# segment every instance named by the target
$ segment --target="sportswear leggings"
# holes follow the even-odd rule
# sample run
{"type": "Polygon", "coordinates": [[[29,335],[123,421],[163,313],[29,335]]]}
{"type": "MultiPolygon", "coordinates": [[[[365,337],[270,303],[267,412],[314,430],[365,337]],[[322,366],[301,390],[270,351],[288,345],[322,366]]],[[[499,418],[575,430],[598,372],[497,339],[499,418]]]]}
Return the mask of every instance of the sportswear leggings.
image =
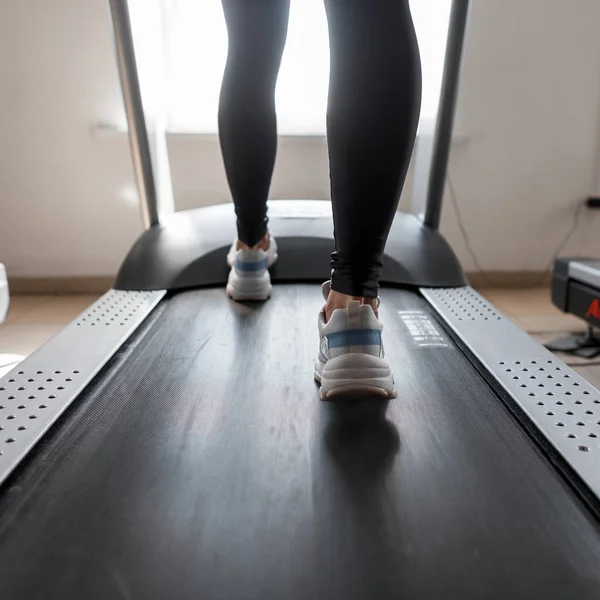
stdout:
{"type": "MultiPolygon", "coordinates": [[[[332,289],[353,296],[376,297],[383,261],[384,248],[406,176],[415,139],[421,100],[421,73],[419,53],[408,0],[325,0],[330,42],[330,77],[327,116],[327,130],[334,225],[335,250],[332,255],[332,289]]],[[[229,47],[219,104],[219,134],[226,173],[235,206],[239,239],[249,246],[255,245],[265,236],[267,229],[266,203],[276,155],[277,133],[275,106],[275,86],[286,39],[290,0],[222,0],[229,38],[229,47]]]]}

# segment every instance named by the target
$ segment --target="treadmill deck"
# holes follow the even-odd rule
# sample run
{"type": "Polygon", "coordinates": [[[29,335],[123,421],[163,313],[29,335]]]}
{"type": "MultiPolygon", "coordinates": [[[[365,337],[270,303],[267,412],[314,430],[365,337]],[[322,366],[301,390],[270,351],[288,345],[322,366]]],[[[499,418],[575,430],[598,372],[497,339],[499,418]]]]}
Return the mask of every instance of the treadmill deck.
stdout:
{"type": "Polygon", "coordinates": [[[317,285],[277,286],[268,304],[240,305],[226,300],[223,289],[181,293],[162,304],[7,481],[0,492],[0,597],[4,600],[28,598],[129,598],[286,599],[499,598],[600,598],[600,527],[462,352],[436,322],[427,303],[411,292],[383,289],[381,313],[387,356],[395,373],[399,397],[385,408],[378,400],[371,407],[321,403],[311,374],[318,345],[316,321],[321,302],[317,285]],[[418,314],[421,328],[414,328],[413,314],[418,314]]]}

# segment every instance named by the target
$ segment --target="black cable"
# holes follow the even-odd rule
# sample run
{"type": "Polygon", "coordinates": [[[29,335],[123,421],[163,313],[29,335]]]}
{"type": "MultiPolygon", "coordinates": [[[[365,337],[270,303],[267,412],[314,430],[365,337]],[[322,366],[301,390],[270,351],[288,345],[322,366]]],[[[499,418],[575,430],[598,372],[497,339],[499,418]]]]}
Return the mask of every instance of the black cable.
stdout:
{"type": "MultiPolygon", "coordinates": [[[[447,172],[446,181],[450,194],[450,198],[454,208],[459,228],[467,250],[480,274],[488,286],[493,287],[493,282],[487,273],[483,268],[472,246],[463,220],[458,201],[456,192],[448,168],[447,172]]],[[[578,207],[573,216],[573,222],[570,228],[558,246],[543,270],[540,278],[534,283],[534,287],[541,285],[544,281],[548,272],[550,271],[554,263],[571,239],[579,225],[582,213],[586,205],[583,201],[578,207]]]]}
{"type": "Polygon", "coordinates": [[[574,214],[573,221],[571,227],[564,237],[551,258],[543,269],[541,277],[539,281],[536,285],[540,285],[544,280],[547,274],[552,268],[556,260],[569,242],[572,236],[578,227],[583,210],[586,206],[586,202],[582,202],[578,207],[574,214]]]}
{"type": "Polygon", "coordinates": [[[569,361],[563,359],[563,361],[567,366],[572,367],[585,367],[600,366],[600,362],[595,360],[596,359],[586,359],[590,361],[588,362],[567,362],[569,361]]]}
{"type": "Polygon", "coordinates": [[[459,206],[455,189],[448,168],[446,177],[446,181],[450,194],[450,198],[453,205],[459,228],[466,248],[480,275],[489,287],[493,287],[493,283],[486,272],[483,268],[471,244],[462,216],[459,206]]]}

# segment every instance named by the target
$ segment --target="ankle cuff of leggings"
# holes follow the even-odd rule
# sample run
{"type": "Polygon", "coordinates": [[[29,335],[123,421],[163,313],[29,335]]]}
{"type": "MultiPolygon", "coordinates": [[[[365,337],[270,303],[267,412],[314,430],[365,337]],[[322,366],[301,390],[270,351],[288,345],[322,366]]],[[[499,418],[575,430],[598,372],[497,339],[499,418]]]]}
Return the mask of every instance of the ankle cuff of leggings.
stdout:
{"type": "Polygon", "coordinates": [[[336,292],[352,296],[368,298],[377,298],[379,289],[378,283],[370,281],[351,279],[340,274],[339,274],[334,270],[331,276],[331,289],[336,292]]]}

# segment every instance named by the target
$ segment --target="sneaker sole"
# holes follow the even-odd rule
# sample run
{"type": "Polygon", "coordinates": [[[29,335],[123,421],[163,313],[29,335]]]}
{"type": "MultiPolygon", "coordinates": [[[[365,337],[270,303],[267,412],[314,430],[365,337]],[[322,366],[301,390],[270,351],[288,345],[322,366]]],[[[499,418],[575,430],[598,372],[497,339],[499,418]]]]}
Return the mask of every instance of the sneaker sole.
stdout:
{"type": "Polygon", "coordinates": [[[267,292],[263,293],[249,294],[241,294],[237,293],[227,285],[226,292],[228,297],[235,301],[241,302],[246,301],[265,301],[269,299],[271,295],[271,289],[267,292]]]}
{"type": "Polygon", "coordinates": [[[397,397],[397,391],[389,365],[381,358],[370,355],[358,354],[347,354],[331,359],[324,364],[317,360],[314,376],[316,381],[321,384],[320,399],[324,401],[362,397],[372,397],[390,400],[397,397]]]}
{"type": "Polygon", "coordinates": [[[256,277],[252,276],[246,277],[239,277],[233,269],[230,274],[226,288],[226,292],[229,297],[236,301],[264,301],[268,299],[272,292],[272,287],[268,271],[266,271],[260,276],[256,277]]]}

